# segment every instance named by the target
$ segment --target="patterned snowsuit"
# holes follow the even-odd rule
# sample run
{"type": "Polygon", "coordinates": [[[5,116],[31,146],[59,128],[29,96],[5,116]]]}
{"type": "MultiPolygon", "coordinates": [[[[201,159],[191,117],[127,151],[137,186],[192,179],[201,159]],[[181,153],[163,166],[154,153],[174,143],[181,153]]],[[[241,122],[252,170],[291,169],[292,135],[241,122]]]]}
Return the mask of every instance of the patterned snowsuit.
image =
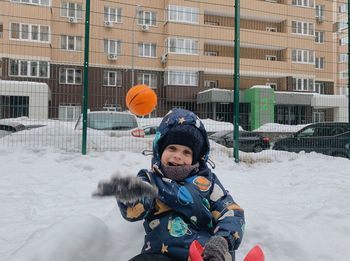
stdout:
{"type": "Polygon", "coordinates": [[[128,205],[118,202],[122,215],[127,221],[136,221],[144,219],[144,228],[146,233],[142,252],[157,253],[165,254],[174,260],[188,261],[188,250],[191,243],[196,239],[203,245],[214,235],[219,235],[228,239],[230,251],[237,249],[242,239],[244,227],[244,212],[234,201],[230,194],[226,191],[216,176],[207,166],[206,161],[209,151],[209,143],[204,127],[195,114],[188,114],[188,111],[178,109],[165,116],[158,130],[153,146],[153,165],[152,170],[140,170],[137,177],[158,187],[158,197],[154,199],[144,198],[132,205],[128,205]],[[201,130],[206,141],[205,155],[200,161],[199,167],[192,171],[189,177],[180,182],[173,181],[165,177],[161,169],[157,143],[165,134],[167,130],[177,124],[192,124],[201,130]]]}

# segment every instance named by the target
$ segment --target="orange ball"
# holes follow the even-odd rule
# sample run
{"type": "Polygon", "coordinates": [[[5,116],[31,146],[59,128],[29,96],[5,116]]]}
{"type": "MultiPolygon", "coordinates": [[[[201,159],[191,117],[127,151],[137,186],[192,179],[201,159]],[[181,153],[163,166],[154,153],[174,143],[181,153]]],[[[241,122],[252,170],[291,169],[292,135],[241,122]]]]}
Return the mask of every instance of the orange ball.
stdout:
{"type": "Polygon", "coordinates": [[[143,116],[148,114],[152,112],[156,106],[157,104],[157,98],[156,94],[151,88],[146,85],[142,84],[138,84],[140,85],[136,85],[129,89],[126,96],[126,104],[129,110],[133,113],[138,116],[143,116]]]}

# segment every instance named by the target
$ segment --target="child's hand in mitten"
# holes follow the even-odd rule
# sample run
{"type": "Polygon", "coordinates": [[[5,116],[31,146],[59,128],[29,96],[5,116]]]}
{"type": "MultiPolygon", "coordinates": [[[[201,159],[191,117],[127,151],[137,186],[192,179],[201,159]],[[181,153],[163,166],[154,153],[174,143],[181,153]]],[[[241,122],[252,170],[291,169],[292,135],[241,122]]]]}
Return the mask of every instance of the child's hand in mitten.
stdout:
{"type": "Polygon", "coordinates": [[[97,189],[93,194],[93,196],[101,197],[108,196],[115,196],[117,199],[119,201],[126,204],[131,204],[136,202],[144,197],[153,198],[157,196],[158,192],[157,188],[146,182],[136,177],[128,176],[123,177],[118,175],[114,175],[109,181],[105,181],[99,182],[97,189]]]}
{"type": "Polygon", "coordinates": [[[204,249],[202,256],[204,261],[232,261],[232,258],[229,252],[228,245],[228,243],[225,238],[224,238],[220,236],[214,236],[205,244],[204,249]]]}

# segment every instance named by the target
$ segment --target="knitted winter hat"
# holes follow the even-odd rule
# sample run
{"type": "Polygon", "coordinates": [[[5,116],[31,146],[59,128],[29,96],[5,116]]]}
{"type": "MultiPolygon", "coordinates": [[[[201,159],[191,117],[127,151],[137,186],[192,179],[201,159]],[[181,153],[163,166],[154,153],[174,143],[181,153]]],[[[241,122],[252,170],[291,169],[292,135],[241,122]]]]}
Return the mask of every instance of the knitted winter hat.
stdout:
{"type": "Polygon", "coordinates": [[[193,164],[197,163],[203,155],[204,144],[205,142],[202,134],[199,129],[192,125],[181,124],[173,127],[166,133],[166,135],[159,140],[159,154],[162,155],[163,151],[168,145],[173,144],[183,145],[189,147],[192,151],[193,156],[192,163],[193,164]]]}

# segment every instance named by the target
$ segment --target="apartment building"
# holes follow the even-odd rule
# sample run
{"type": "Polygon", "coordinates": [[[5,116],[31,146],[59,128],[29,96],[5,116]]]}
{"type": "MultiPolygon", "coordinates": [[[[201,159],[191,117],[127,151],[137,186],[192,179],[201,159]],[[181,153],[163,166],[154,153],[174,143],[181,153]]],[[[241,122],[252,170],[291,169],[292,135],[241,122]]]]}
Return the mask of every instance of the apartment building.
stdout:
{"type": "MultiPolygon", "coordinates": [[[[110,1],[91,1],[89,55],[89,109],[94,110],[110,109],[125,110],[125,96],[128,89],[138,83],[147,84],[157,92],[159,103],[153,115],[161,116],[173,107],[184,107],[195,111],[202,117],[232,121],[234,74],[234,8],[232,0],[202,1],[168,0],[162,1],[110,1]]],[[[240,38],[240,124],[248,129],[254,129],[267,122],[287,124],[301,124],[315,121],[347,119],[346,96],[342,95],[344,83],[339,83],[334,75],[339,75],[340,64],[335,61],[338,54],[337,41],[334,36],[334,10],[338,8],[330,0],[251,0],[241,1],[240,38]]],[[[85,13],[85,1],[75,0],[8,0],[0,2],[0,78],[8,84],[0,89],[0,118],[18,116],[28,114],[29,96],[19,93],[9,94],[10,82],[25,81],[46,83],[48,118],[75,119],[81,111],[84,75],[85,13]]]]}

